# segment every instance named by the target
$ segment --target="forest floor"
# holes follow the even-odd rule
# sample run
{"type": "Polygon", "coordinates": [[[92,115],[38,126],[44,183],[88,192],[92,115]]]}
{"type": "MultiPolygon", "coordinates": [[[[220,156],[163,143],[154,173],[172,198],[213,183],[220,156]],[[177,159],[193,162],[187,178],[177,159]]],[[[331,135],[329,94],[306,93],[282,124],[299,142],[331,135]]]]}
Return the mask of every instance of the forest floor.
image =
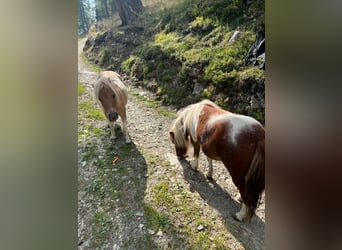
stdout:
{"type": "Polygon", "coordinates": [[[125,145],[121,127],[122,123],[120,119],[116,131],[117,137],[114,141],[110,141],[110,130],[102,113],[93,96],[93,87],[98,75],[81,57],[85,39],[81,39],[78,44],[79,53],[78,68],[78,156],[78,249],[85,249],[264,249],[265,213],[265,200],[264,195],[252,221],[241,223],[233,219],[233,215],[240,209],[239,193],[234,185],[228,172],[221,162],[214,161],[213,181],[206,180],[205,174],[207,170],[205,158],[201,153],[199,172],[193,171],[190,166],[190,157],[185,160],[180,160],[176,157],[174,147],[168,142],[168,130],[176,112],[175,108],[162,106],[155,100],[153,94],[134,86],[128,77],[122,76],[129,90],[129,98],[127,106],[128,128],[132,143],[125,145]]]}

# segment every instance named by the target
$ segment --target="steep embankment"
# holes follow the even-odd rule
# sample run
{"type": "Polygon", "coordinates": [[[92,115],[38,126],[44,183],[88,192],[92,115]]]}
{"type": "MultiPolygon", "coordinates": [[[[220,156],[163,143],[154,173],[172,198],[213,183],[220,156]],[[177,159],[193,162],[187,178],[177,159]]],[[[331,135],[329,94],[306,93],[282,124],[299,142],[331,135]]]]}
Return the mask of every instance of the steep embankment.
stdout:
{"type": "Polygon", "coordinates": [[[184,0],[170,8],[158,12],[146,14],[135,23],[131,25],[102,31],[87,40],[84,51],[89,60],[103,68],[123,72],[130,76],[136,85],[144,87],[157,94],[159,100],[166,104],[171,104],[181,107],[205,98],[209,98],[230,111],[250,115],[264,123],[264,71],[255,66],[247,66],[245,57],[249,48],[256,38],[256,33],[264,30],[264,0],[253,1],[199,0],[192,1],[184,0]]]}

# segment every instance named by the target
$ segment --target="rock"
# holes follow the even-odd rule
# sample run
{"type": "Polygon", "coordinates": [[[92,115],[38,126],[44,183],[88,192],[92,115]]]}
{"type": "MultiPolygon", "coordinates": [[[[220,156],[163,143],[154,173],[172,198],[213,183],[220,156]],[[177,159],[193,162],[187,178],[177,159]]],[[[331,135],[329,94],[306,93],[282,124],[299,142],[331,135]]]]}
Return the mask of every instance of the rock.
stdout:
{"type": "Polygon", "coordinates": [[[256,108],[260,108],[260,104],[258,100],[256,99],[254,95],[251,95],[250,100],[250,105],[252,109],[256,108]]]}
{"type": "Polygon", "coordinates": [[[194,86],[194,88],[192,94],[197,95],[201,94],[203,90],[203,88],[200,84],[196,82],[194,86]]]}
{"type": "Polygon", "coordinates": [[[228,45],[230,45],[239,38],[240,32],[241,31],[235,31],[230,39],[229,38],[228,45]]]}
{"type": "Polygon", "coordinates": [[[147,94],[146,93],[142,91],[143,92],[138,93],[140,94],[138,95],[143,97],[147,94]]]}
{"type": "Polygon", "coordinates": [[[153,230],[149,229],[147,229],[147,231],[149,234],[154,235],[155,233],[153,230]]]}
{"type": "Polygon", "coordinates": [[[197,228],[198,232],[203,231],[205,228],[201,223],[197,228]]]}
{"type": "Polygon", "coordinates": [[[135,214],[135,215],[139,217],[142,217],[144,215],[143,212],[139,211],[135,214]]]}

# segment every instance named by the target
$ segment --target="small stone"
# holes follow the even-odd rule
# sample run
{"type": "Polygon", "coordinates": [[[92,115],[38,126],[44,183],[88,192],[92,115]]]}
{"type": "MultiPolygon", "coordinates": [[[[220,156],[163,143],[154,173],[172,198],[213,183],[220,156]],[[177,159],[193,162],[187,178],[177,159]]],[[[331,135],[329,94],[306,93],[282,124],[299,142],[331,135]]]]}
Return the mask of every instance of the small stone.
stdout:
{"type": "Polygon", "coordinates": [[[141,217],[144,215],[143,212],[139,211],[134,215],[141,217]]]}
{"type": "Polygon", "coordinates": [[[198,232],[199,231],[203,231],[205,227],[201,224],[197,227],[198,232]]]}
{"type": "Polygon", "coordinates": [[[156,234],[155,233],[153,230],[149,229],[147,229],[148,233],[152,235],[156,234]]]}
{"type": "Polygon", "coordinates": [[[138,228],[139,227],[141,230],[144,226],[144,224],[139,224],[138,228]]]}
{"type": "Polygon", "coordinates": [[[163,234],[163,232],[159,229],[156,235],[158,236],[162,236],[163,234]]]}

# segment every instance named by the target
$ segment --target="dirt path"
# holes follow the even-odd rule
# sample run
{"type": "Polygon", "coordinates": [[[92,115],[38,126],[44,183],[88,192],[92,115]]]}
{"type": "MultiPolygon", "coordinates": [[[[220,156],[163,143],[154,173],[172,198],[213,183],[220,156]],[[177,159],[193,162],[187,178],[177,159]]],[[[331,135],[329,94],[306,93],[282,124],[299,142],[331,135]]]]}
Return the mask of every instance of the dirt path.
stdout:
{"type": "MultiPolygon", "coordinates": [[[[79,174],[78,223],[79,249],[264,249],[265,210],[264,197],[251,223],[238,223],[233,218],[233,214],[240,209],[239,195],[225,167],[219,162],[214,162],[213,181],[208,181],[204,176],[206,171],[204,158],[202,154],[198,173],[192,171],[187,160],[179,161],[174,153],[174,149],[168,142],[167,133],[175,111],[167,107],[162,107],[150,100],[151,94],[146,91],[134,87],[127,78],[124,82],[129,85],[129,100],[127,108],[128,128],[133,143],[125,146],[119,121],[117,140],[112,143],[109,138],[110,133],[105,120],[93,98],[92,91],[97,75],[84,64],[79,56],[78,74],[79,82],[79,119],[78,123],[79,141],[79,174]],[[120,160],[113,164],[115,156],[120,160]]],[[[79,55],[82,50],[85,40],[79,40],[79,55]]]]}

